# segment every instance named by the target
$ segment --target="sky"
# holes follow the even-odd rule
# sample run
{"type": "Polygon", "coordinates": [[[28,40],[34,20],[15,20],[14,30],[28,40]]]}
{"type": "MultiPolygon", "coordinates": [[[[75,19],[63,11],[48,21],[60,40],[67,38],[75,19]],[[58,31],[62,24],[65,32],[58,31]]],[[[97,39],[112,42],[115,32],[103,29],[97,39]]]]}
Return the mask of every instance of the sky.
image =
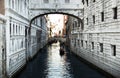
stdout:
{"type": "Polygon", "coordinates": [[[54,32],[52,33],[57,33],[58,35],[59,31],[62,31],[64,23],[63,20],[64,22],[64,15],[60,14],[51,14],[49,15],[48,16],[48,17],[51,23],[52,23],[56,26],[55,27],[52,31],[54,32]]]}
{"type": "Polygon", "coordinates": [[[49,17],[51,22],[56,23],[59,21],[57,20],[63,20],[63,15],[61,14],[51,14],[47,16],[49,17]]]}

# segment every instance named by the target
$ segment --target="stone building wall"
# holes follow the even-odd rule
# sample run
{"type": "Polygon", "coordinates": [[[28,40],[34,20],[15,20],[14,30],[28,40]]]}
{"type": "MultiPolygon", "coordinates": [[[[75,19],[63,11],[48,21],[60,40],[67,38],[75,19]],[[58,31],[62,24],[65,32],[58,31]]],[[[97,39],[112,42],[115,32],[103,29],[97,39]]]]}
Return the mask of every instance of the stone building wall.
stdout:
{"type": "MultiPolygon", "coordinates": [[[[9,77],[11,77],[25,65],[28,60],[29,57],[33,57],[38,51],[41,47],[42,48],[41,45],[42,43],[37,39],[39,39],[42,37],[38,35],[42,32],[40,32],[42,28],[38,25],[36,24],[40,24],[40,19],[36,20],[35,24],[32,24],[32,30],[31,28],[32,33],[30,35],[29,32],[29,28],[30,20],[28,16],[29,16],[29,0],[0,0],[0,12],[2,15],[3,13],[6,18],[5,30],[6,32],[5,31],[5,36],[3,37],[7,38],[5,40],[6,51],[5,49],[6,57],[5,55],[6,62],[4,63],[6,63],[4,71],[6,72],[6,76],[9,77]],[[31,36],[31,42],[30,41],[29,36],[31,36]],[[31,43],[32,41],[33,43],[32,45],[31,43]]],[[[43,41],[44,45],[42,45],[43,47],[44,46],[47,39],[46,40],[44,39],[43,41]]],[[[42,25],[43,28],[45,24],[45,21],[42,25]]],[[[43,20],[42,18],[41,20],[43,20]]]]}
{"type": "Polygon", "coordinates": [[[37,54],[37,52],[47,44],[47,32],[46,34],[47,30],[47,26],[46,23],[47,25],[45,16],[41,16],[41,17],[36,18],[33,22],[31,26],[32,26],[31,31],[31,44],[30,57],[31,58],[37,54]]]}
{"type": "MultiPolygon", "coordinates": [[[[90,62],[107,72],[118,78],[120,77],[120,60],[119,62],[120,56],[120,28],[119,24],[120,22],[120,18],[119,13],[120,13],[119,9],[120,5],[119,6],[120,2],[119,0],[84,0],[84,30],[80,31],[79,38],[80,47],[78,48],[77,47],[73,48],[73,50],[77,54],[85,59],[90,62]],[[88,2],[88,6],[87,4],[88,2]],[[75,51],[76,50],[78,51],[75,51]]],[[[73,43],[75,43],[75,39],[72,40],[74,41],[73,43]]],[[[74,45],[72,44],[71,43],[72,47],[74,47],[74,45]]]]}
{"type": "Polygon", "coordinates": [[[5,11],[5,15],[7,19],[6,26],[6,34],[5,32],[6,36],[6,68],[5,72],[8,74],[5,74],[9,77],[11,77],[18,71],[26,64],[26,41],[25,43],[26,37],[26,33],[28,32],[25,32],[27,26],[28,27],[29,27],[28,12],[28,3],[27,1],[29,0],[5,0],[5,5],[4,3],[5,11]]]}

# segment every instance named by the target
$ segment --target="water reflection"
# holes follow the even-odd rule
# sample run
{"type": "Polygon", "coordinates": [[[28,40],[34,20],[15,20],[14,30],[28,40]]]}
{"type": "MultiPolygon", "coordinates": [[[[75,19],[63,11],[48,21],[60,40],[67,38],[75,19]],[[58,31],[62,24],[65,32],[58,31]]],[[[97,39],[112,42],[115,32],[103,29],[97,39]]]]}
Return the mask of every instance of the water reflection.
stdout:
{"type": "MultiPolygon", "coordinates": [[[[90,68],[89,66],[85,64],[77,58],[67,49],[66,50],[65,54],[62,56],[61,57],[59,53],[60,45],[59,47],[59,42],[57,43],[50,45],[52,46],[47,46],[42,49],[35,59],[27,64],[27,66],[23,72],[19,75],[17,75],[19,76],[14,78],[107,78],[106,76],[98,72],[94,69],[90,68]]],[[[110,78],[109,76],[108,78],[110,78]]]]}
{"type": "Polygon", "coordinates": [[[47,69],[44,71],[46,75],[46,78],[73,78],[69,71],[70,71],[70,65],[69,60],[66,60],[67,56],[66,58],[66,54],[62,56],[59,55],[59,48],[60,50],[59,42],[53,44],[51,44],[53,45],[49,47],[48,50],[48,54],[47,65],[47,69]]]}

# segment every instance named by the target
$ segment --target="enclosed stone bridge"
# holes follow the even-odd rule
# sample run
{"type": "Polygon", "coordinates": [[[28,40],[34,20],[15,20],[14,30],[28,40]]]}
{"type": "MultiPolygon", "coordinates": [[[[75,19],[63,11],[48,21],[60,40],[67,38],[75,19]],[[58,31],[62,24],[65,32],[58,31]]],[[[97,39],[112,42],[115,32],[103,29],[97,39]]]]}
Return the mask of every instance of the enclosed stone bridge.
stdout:
{"type": "MultiPolygon", "coordinates": [[[[93,67],[102,69],[102,73],[104,69],[104,73],[112,77],[108,77],[109,78],[113,78],[113,77],[120,78],[120,15],[119,17],[120,11],[120,0],[0,0],[0,14],[1,14],[1,10],[3,15],[1,15],[0,16],[0,56],[0,78],[13,78],[14,74],[15,74],[25,66],[37,53],[42,51],[42,53],[47,53],[52,51],[51,49],[47,48],[46,47],[45,52],[43,52],[44,50],[39,50],[42,49],[48,42],[48,33],[50,29],[46,28],[49,22],[46,17],[49,14],[59,14],[68,15],[67,23],[64,22],[66,26],[66,34],[65,38],[55,38],[61,41],[66,41],[66,46],[69,47],[70,51],[69,53],[72,52],[78,56],[82,58],[91,64],[93,67]]],[[[28,78],[37,76],[36,74],[36,70],[34,71],[31,67],[37,67],[44,68],[45,64],[49,64],[47,62],[43,63],[43,61],[47,57],[43,54],[39,54],[41,55],[35,66],[35,62],[33,62],[34,66],[29,65],[27,66],[30,66],[30,70],[27,71],[33,73],[31,74],[26,74],[24,76],[30,75],[31,76],[25,78],[28,78]],[[45,57],[41,61],[41,57],[45,57]]],[[[80,64],[76,65],[78,62],[76,58],[71,64],[76,64],[71,67],[80,68],[85,69],[80,66],[80,64]]],[[[79,76],[74,78],[80,78],[83,74],[81,75],[79,71],[75,71],[75,76],[79,76]]],[[[40,69],[39,68],[35,68],[35,69],[39,69],[38,71],[38,75],[42,75],[41,74],[39,70],[44,71],[40,69]]],[[[95,77],[95,73],[91,74],[88,71],[88,74],[94,76],[92,77],[99,78],[95,77]]],[[[87,74],[85,71],[85,76],[87,76],[87,74]]],[[[55,48],[53,46],[53,52],[55,48]]],[[[69,57],[73,59],[75,58],[73,57],[69,57]]],[[[57,60],[58,59],[53,60],[56,62],[57,60]]],[[[58,65],[62,63],[60,61],[58,65]]],[[[49,60],[49,55],[47,56],[49,60]]],[[[60,60],[61,59],[58,55],[59,59],[60,60]]],[[[56,53],[58,52],[54,52],[52,53],[56,53]]],[[[66,61],[66,65],[68,64],[66,61]]],[[[40,77],[38,78],[42,78],[44,77],[40,77]]],[[[81,78],[85,78],[87,77],[83,77],[81,78]]],[[[50,65],[53,67],[55,66],[50,65]]],[[[52,73],[55,75],[57,74],[52,73]]],[[[60,47],[59,45],[58,48],[60,47]]],[[[55,56],[50,56],[53,57],[55,56]]],[[[66,55],[65,58],[66,60],[66,55]]],[[[68,69],[70,68],[65,68],[68,69]]]]}
{"type": "Polygon", "coordinates": [[[81,0],[74,0],[76,1],[72,0],[71,1],[67,0],[50,0],[52,1],[44,0],[30,0],[29,9],[29,15],[30,19],[33,19],[41,15],[52,14],[64,14],[74,16],[78,18],[81,18],[82,20],[83,16],[83,6],[81,0]]]}

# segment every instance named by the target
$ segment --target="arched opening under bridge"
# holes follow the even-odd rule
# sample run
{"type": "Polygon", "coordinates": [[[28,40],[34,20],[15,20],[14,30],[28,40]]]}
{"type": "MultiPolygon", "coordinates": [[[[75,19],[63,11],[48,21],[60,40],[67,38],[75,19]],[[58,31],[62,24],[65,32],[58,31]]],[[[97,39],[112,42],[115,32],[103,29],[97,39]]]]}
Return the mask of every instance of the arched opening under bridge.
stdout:
{"type": "Polygon", "coordinates": [[[84,24],[83,23],[83,18],[78,16],[76,16],[72,14],[61,12],[47,12],[49,13],[40,14],[34,17],[30,20],[30,22],[29,27],[30,25],[29,30],[29,35],[31,31],[31,25],[33,21],[37,18],[45,15],[54,14],[61,14],[71,16],[79,20],[80,20],[81,26],[82,29],[84,24]]]}

